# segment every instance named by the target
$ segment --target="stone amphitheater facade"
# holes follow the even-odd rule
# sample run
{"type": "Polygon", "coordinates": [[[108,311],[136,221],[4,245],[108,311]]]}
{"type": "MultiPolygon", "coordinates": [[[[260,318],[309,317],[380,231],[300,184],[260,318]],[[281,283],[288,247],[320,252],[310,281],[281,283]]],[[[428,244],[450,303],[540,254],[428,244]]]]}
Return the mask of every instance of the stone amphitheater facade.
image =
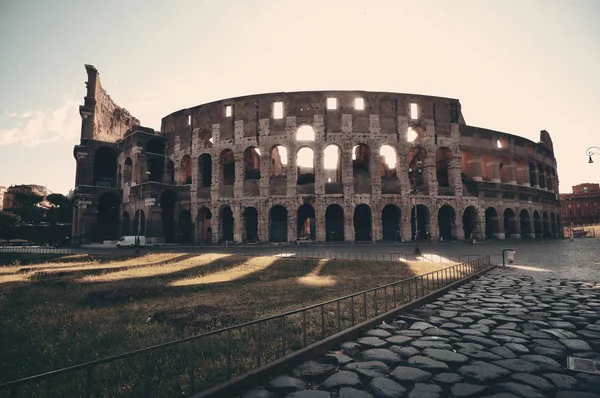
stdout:
{"type": "Polygon", "coordinates": [[[556,160],[550,135],[542,129],[539,143],[507,133],[466,125],[458,99],[409,94],[359,91],[321,91],[259,94],[221,100],[176,111],[163,118],[160,131],[140,126],[139,121],[112,101],[100,84],[98,72],[92,65],[86,65],[88,76],[86,101],[80,108],[82,119],[81,143],[73,150],[77,163],[73,233],[74,242],[115,240],[120,235],[134,235],[138,230],[152,241],[202,244],[259,242],[334,241],[385,241],[530,238],[557,237],[562,233],[556,160]]]}

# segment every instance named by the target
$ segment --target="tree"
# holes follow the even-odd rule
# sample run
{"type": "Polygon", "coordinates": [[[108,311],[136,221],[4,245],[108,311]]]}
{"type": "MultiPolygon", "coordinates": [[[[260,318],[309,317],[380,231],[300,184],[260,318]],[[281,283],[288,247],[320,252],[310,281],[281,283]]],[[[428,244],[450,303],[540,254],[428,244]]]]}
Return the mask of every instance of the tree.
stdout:
{"type": "Polygon", "coordinates": [[[20,203],[21,206],[17,209],[9,209],[13,212],[20,216],[21,220],[25,222],[34,223],[38,223],[43,220],[45,211],[36,205],[44,200],[44,196],[33,193],[29,193],[17,192],[15,195],[15,200],[20,203]]]}
{"type": "Polygon", "coordinates": [[[0,228],[10,227],[11,226],[16,224],[20,221],[20,217],[16,214],[6,211],[0,211],[0,228]]]}
{"type": "Polygon", "coordinates": [[[51,224],[60,223],[67,223],[71,222],[72,214],[72,208],[71,201],[65,196],[61,194],[51,194],[46,197],[47,201],[53,205],[48,211],[47,216],[46,216],[51,224]]]}

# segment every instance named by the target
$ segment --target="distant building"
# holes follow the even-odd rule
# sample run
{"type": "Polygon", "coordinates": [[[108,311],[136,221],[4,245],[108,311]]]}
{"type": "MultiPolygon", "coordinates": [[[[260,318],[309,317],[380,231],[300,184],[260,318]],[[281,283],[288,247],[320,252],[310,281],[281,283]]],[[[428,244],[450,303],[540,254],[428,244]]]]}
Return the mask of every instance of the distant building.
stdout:
{"type": "MultiPolygon", "coordinates": [[[[25,194],[36,194],[45,197],[52,192],[49,192],[46,187],[38,185],[16,185],[14,186],[10,186],[3,194],[3,204],[2,208],[6,210],[13,209],[20,209],[23,205],[20,201],[18,197],[18,193],[25,194]]],[[[45,200],[37,206],[44,207],[48,207],[49,203],[45,200]]]]}
{"type": "Polygon", "coordinates": [[[572,187],[573,193],[559,195],[562,203],[562,215],[564,225],[600,224],[600,184],[596,183],[584,183],[572,187]]]}
{"type": "Polygon", "coordinates": [[[6,187],[2,186],[0,186],[0,211],[3,210],[3,206],[4,194],[6,190],[6,187]]]}

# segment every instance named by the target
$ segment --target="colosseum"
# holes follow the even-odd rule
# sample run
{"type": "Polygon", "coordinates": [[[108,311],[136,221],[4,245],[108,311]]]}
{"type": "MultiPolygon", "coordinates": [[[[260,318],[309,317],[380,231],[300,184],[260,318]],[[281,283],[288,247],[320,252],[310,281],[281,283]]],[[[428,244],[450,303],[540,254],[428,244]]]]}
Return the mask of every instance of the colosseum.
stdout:
{"type": "Polygon", "coordinates": [[[507,239],[557,237],[562,234],[556,160],[550,135],[542,129],[539,143],[507,133],[466,125],[458,99],[382,92],[344,91],[279,92],[225,99],[176,111],[162,118],[160,131],[141,126],[139,121],[115,103],[101,86],[97,69],[87,64],[87,94],[80,109],[82,119],[81,142],[73,149],[77,164],[74,197],[73,242],[82,243],[117,240],[120,235],[144,234],[153,243],[184,243],[200,245],[223,243],[402,241],[416,240],[507,239]]]}

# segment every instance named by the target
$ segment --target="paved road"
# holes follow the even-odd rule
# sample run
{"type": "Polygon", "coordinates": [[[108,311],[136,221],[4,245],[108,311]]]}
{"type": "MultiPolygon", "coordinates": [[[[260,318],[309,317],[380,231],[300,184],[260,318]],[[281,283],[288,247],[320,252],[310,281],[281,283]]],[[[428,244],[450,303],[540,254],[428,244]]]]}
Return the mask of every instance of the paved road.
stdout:
{"type": "Polygon", "coordinates": [[[355,341],[342,343],[338,351],[305,363],[293,370],[272,379],[268,384],[246,392],[241,398],[392,398],[396,397],[423,398],[455,397],[600,398],[600,376],[567,369],[567,356],[600,360],[600,285],[546,277],[538,273],[535,277],[524,274],[519,270],[502,268],[446,294],[430,304],[369,331],[355,341]]]}

